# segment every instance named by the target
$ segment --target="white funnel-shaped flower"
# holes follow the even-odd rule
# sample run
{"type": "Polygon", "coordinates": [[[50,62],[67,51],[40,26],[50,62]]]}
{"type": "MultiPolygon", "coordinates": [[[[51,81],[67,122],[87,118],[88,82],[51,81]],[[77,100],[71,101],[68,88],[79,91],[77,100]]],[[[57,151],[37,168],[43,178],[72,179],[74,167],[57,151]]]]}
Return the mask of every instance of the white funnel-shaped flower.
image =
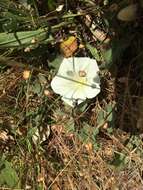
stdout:
{"type": "Polygon", "coordinates": [[[60,66],[59,70],[57,74],[53,79],[51,83],[51,86],[54,92],[62,96],[62,100],[66,103],[73,107],[77,104],[79,104],[86,100],[87,98],[89,99],[95,97],[100,91],[100,79],[98,75],[99,68],[95,59],[91,59],[86,57],[75,57],[71,58],[64,58],[60,66]]]}

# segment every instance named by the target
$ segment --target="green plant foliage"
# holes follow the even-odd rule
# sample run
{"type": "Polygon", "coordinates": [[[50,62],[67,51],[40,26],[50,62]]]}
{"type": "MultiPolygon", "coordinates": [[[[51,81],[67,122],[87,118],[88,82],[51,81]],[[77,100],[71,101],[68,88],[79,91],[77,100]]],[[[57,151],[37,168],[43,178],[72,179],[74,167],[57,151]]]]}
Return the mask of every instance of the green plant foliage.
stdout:
{"type": "MultiPolygon", "coordinates": [[[[110,123],[113,119],[113,113],[114,109],[113,111],[114,107],[114,104],[109,104],[111,103],[107,104],[106,108],[105,108],[107,115],[107,119],[110,123]]],[[[105,116],[106,118],[106,115],[105,116]]]]}
{"type": "Polygon", "coordinates": [[[54,68],[56,72],[57,70],[58,72],[59,67],[61,63],[64,58],[64,57],[60,55],[56,55],[58,56],[53,60],[49,62],[49,66],[54,68]]]}
{"type": "Polygon", "coordinates": [[[42,87],[38,81],[36,81],[32,86],[31,90],[34,94],[38,94],[36,95],[40,96],[42,91],[42,87]]]}
{"type": "Polygon", "coordinates": [[[0,175],[0,183],[1,187],[3,185],[7,185],[7,187],[11,188],[15,188],[17,187],[18,189],[18,184],[19,180],[18,176],[16,172],[11,165],[11,163],[5,160],[4,164],[4,168],[1,170],[0,175]]]}
{"type": "Polygon", "coordinates": [[[86,43],[86,46],[87,48],[95,59],[98,61],[102,60],[101,59],[99,55],[99,53],[97,49],[88,43],[86,43]]]}
{"type": "Polygon", "coordinates": [[[26,138],[25,140],[27,148],[29,153],[31,153],[33,149],[30,139],[26,138]]]}
{"type": "MultiPolygon", "coordinates": [[[[143,74],[143,38],[142,11],[143,5],[142,0],[138,2],[138,10],[136,19],[130,23],[119,20],[117,15],[123,7],[127,6],[133,1],[113,1],[105,0],[101,1],[85,0],[64,0],[0,0],[0,152],[2,155],[0,161],[0,189],[7,189],[11,190],[18,189],[42,190],[47,189],[98,189],[142,189],[142,183],[143,148],[142,137],[142,107],[141,102],[143,94],[142,88],[143,74]],[[101,92],[97,97],[87,100],[73,108],[63,103],[60,96],[55,94],[51,88],[51,84],[52,78],[58,70],[64,57],[60,53],[60,43],[65,40],[70,36],[76,36],[78,49],[72,55],[76,57],[91,57],[98,61],[100,69],[99,75],[101,79],[101,92]],[[30,72],[29,78],[24,77],[25,70],[30,72]],[[107,41],[100,38],[99,34],[107,37],[107,41]],[[79,45],[85,43],[85,47],[79,45]],[[59,6],[63,9],[58,11],[59,6]]],[[[74,44],[70,47],[64,46],[72,52],[74,44]]],[[[77,91],[73,91],[74,96],[77,91]]]]}
{"type": "Polygon", "coordinates": [[[114,133],[113,132],[113,128],[112,127],[108,127],[110,128],[107,128],[107,132],[110,134],[114,133]]]}
{"type": "MultiPolygon", "coordinates": [[[[113,103],[114,104],[108,103],[110,104],[107,104],[104,110],[100,110],[98,111],[97,120],[98,125],[100,126],[104,125],[104,123],[108,122],[111,128],[112,127],[114,126],[114,118],[115,120],[114,115],[115,109],[114,111],[115,107],[115,104],[113,103]]],[[[108,131],[112,132],[112,129],[111,129],[108,131]]]]}
{"type": "Polygon", "coordinates": [[[0,17],[1,30],[7,32],[13,32],[18,31],[21,27],[21,29],[31,25],[32,23],[31,14],[30,16],[30,11],[26,10],[25,7],[21,6],[16,6],[16,4],[14,2],[10,1],[2,1],[1,0],[0,5],[1,10],[0,17]]]}
{"type": "Polygon", "coordinates": [[[44,185],[42,184],[38,184],[37,190],[44,190],[44,185]]]}
{"type": "Polygon", "coordinates": [[[87,124],[85,122],[82,128],[79,132],[79,137],[82,142],[87,143],[90,137],[91,130],[91,126],[90,126],[87,124]]]}
{"type": "Polygon", "coordinates": [[[89,142],[90,142],[92,143],[95,150],[97,150],[99,148],[99,144],[97,143],[96,138],[99,132],[99,129],[95,127],[92,127],[86,123],[83,123],[83,126],[79,131],[77,135],[78,135],[78,137],[81,141],[82,142],[85,144],[89,142]]]}
{"type": "Polygon", "coordinates": [[[28,139],[32,138],[32,137],[35,133],[37,129],[38,128],[34,127],[28,130],[27,138],[30,138],[28,139]]]}
{"type": "Polygon", "coordinates": [[[84,102],[79,105],[78,106],[78,110],[82,113],[87,109],[88,105],[88,103],[86,102],[84,102]]]}
{"type": "Polygon", "coordinates": [[[134,136],[131,136],[127,144],[126,145],[127,148],[132,151],[132,150],[136,150],[134,151],[137,152],[140,156],[141,154],[141,158],[143,156],[142,141],[139,136],[132,135],[134,136]]]}
{"type": "Polygon", "coordinates": [[[47,0],[47,3],[49,10],[54,10],[56,6],[56,1],[54,0],[47,0]]]}
{"type": "Polygon", "coordinates": [[[99,125],[103,125],[105,121],[104,114],[104,110],[99,110],[97,117],[97,124],[99,125]]]}
{"type": "Polygon", "coordinates": [[[112,167],[113,166],[118,170],[119,170],[123,169],[128,162],[129,161],[126,155],[122,153],[116,152],[114,153],[114,157],[112,161],[111,162],[112,167]]]}
{"type": "Polygon", "coordinates": [[[72,117],[68,120],[69,121],[65,123],[67,124],[64,125],[65,130],[67,133],[71,133],[75,132],[75,126],[74,119],[72,117]]]}
{"type": "Polygon", "coordinates": [[[112,62],[112,49],[110,48],[102,52],[102,55],[106,63],[108,64],[112,62]]]}
{"type": "Polygon", "coordinates": [[[35,44],[38,44],[44,41],[45,39],[47,43],[48,42],[51,42],[53,39],[51,35],[50,36],[46,35],[48,34],[46,29],[37,29],[39,30],[31,31],[27,31],[12,33],[0,33],[0,47],[3,48],[20,47],[22,48],[23,46],[25,47],[30,45],[34,45],[33,44],[32,40],[35,40],[35,44]]]}

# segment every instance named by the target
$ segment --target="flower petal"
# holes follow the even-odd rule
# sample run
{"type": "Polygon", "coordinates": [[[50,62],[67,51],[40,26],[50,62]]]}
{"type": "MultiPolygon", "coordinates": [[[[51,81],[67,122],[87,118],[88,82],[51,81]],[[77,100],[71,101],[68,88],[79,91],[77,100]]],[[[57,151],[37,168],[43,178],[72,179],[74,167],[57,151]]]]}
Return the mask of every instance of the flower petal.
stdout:
{"type": "Polygon", "coordinates": [[[87,74],[88,69],[87,71],[88,68],[90,63],[88,62],[90,62],[90,58],[84,57],[76,57],[74,58],[75,66],[75,70],[78,75],[79,71],[85,71],[86,73],[87,75],[88,73],[87,74]]]}
{"type": "Polygon", "coordinates": [[[100,70],[99,69],[97,63],[95,59],[93,59],[86,57],[75,57],[74,59],[75,63],[75,67],[76,71],[84,70],[88,73],[86,74],[91,74],[91,70],[92,72],[93,74],[94,72],[94,76],[96,72],[100,70]]]}
{"type": "Polygon", "coordinates": [[[98,75],[99,70],[96,60],[94,59],[83,57],[76,57],[75,59],[74,57],[75,65],[75,70],[78,75],[79,71],[85,71],[87,78],[87,83],[92,86],[92,84],[99,83],[100,85],[100,79],[98,75]]]}
{"type": "Polygon", "coordinates": [[[60,98],[67,104],[71,106],[72,107],[74,107],[74,103],[73,99],[69,99],[64,97],[60,98]]]}
{"type": "Polygon", "coordinates": [[[94,98],[96,96],[100,93],[100,86],[98,85],[96,85],[96,88],[91,87],[87,87],[84,92],[85,92],[86,96],[86,97],[90,99],[90,98],[94,98]]]}
{"type": "Polygon", "coordinates": [[[68,78],[66,79],[59,76],[55,76],[52,81],[51,84],[51,86],[54,92],[61,95],[62,96],[66,97],[67,98],[71,98],[69,99],[73,98],[73,94],[77,91],[77,87],[76,82],[71,80],[70,77],[68,80],[68,78]]]}
{"type": "Polygon", "coordinates": [[[78,100],[76,101],[75,99],[71,99],[64,97],[60,98],[67,104],[71,106],[72,107],[74,107],[76,104],[77,102],[78,105],[84,101],[85,100],[78,100]]]}
{"type": "Polygon", "coordinates": [[[85,92],[86,86],[84,86],[82,85],[81,87],[76,89],[72,97],[75,99],[83,101],[86,100],[86,93],[85,92]]]}
{"type": "Polygon", "coordinates": [[[86,67],[87,71],[86,69],[87,73],[87,75],[89,78],[93,78],[97,77],[98,79],[98,75],[99,69],[97,63],[95,59],[90,59],[88,62],[89,64],[87,68],[86,67]]]}
{"type": "Polygon", "coordinates": [[[96,86],[95,87],[97,86],[99,89],[100,87],[100,79],[98,75],[98,74],[94,76],[96,77],[87,77],[87,84],[88,84],[92,87],[96,86]]]}
{"type": "Polygon", "coordinates": [[[73,64],[73,58],[64,58],[59,68],[58,75],[66,76],[70,76],[68,74],[69,71],[74,71],[73,64]]]}

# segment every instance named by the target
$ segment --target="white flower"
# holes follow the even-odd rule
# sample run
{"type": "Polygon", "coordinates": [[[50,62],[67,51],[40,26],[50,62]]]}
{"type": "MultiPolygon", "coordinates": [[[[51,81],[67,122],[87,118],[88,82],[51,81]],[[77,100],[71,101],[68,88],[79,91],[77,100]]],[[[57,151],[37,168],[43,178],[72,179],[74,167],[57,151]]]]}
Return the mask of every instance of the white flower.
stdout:
{"type": "Polygon", "coordinates": [[[100,90],[100,79],[98,75],[99,68],[95,59],[91,59],[86,57],[76,57],[72,58],[64,58],[60,66],[59,70],[57,74],[53,79],[51,83],[51,86],[54,92],[62,96],[62,100],[66,103],[73,107],[77,104],[79,104],[86,100],[88,98],[92,98],[99,94],[100,90]]]}

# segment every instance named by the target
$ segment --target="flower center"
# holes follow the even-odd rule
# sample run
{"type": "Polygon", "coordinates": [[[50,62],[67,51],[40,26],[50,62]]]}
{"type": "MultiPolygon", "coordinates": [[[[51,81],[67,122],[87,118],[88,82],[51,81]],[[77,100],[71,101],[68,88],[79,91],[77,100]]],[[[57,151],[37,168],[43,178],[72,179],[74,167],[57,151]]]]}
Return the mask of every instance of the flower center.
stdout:
{"type": "Polygon", "coordinates": [[[80,70],[78,74],[79,74],[80,77],[85,77],[86,76],[86,72],[84,70],[80,70]]]}
{"type": "Polygon", "coordinates": [[[71,70],[70,70],[66,72],[68,73],[67,74],[69,77],[69,81],[70,79],[74,81],[75,85],[77,88],[81,88],[85,87],[87,80],[86,75],[87,75],[85,71],[83,70],[81,70],[77,73],[76,73],[71,70]]]}
{"type": "Polygon", "coordinates": [[[87,81],[86,74],[86,72],[82,70],[81,69],[75,77],[76,82],[77,80],[76,87],[82,89],[80,88],[84,88],[87,81]]]}

